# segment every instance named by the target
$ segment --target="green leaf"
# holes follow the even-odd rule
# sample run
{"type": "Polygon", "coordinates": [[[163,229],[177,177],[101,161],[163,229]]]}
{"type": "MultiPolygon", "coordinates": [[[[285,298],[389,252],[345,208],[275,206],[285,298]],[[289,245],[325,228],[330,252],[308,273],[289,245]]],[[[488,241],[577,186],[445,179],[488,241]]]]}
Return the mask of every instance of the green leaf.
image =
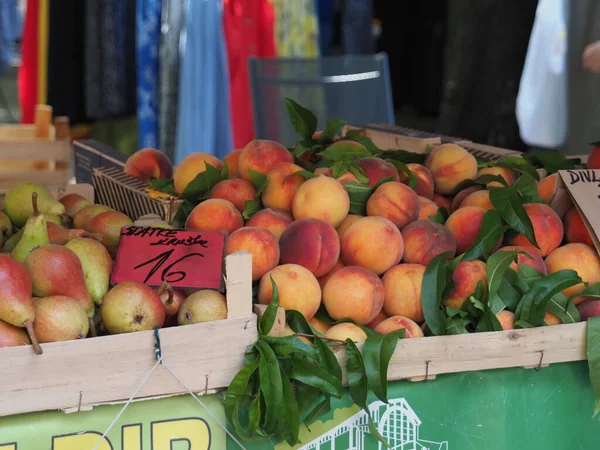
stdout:
{"type": "Polygon", "coordinates": [[[363,357],[368,384],[368,386],[379,399],[386,403],[388,402],[387,395],[387,384],[388,386],[387,376],[389,363],[397,344],[398,340],[406,330],[400,330],[396,332],[385,334],[379,334],[374,336],[368,337],[364,344],[363,351],[363,357]]]}
{"type": "Polygon", "coordinates": [[[208,163],[205,163],[205,171],[201,172],[187,185],[182,194],[183,198],[191,202],[195,203],[217,183],[222,180],[221,171],[208,163]]]}
{"type": "Polygon", "coordinates": [[[351,338],[346,340],[347,368],[347,374],[349,389],[353,402],[361,408],[366,409],[368,408],[367,404],[368,384],[365,366],[362,355],[351,338]]]}
{"type": "Polygon", "coordinates": [[[502,331],[503,329],[496,315],[491,308],[486,306],[484,311],[477,325],[476,332],[481,332],[502,331]]]}
{"type": "Polygon", "coordinates": [[[462,261],[468,261],[478,259],[488,255],[496,246],[498,242],[502,237],[507,228],[503,223],[501,218],[497,211],[493,210],[489,210],[485,214],[482,221],[481,229],[472,247],[467,250],[463,256],[462,261]]]}
{"type": "Polygon", "coordinates": [[[265,410],[263,430],[268,433],[274,432],[277,428],[277,423],[281,416],[282,404],[281,404],[283,395],[281,374],[279,364],[276,355],[267,343],[259,339],[257,342],[257,348],[260,354],[259,363],[260,390],[264,399],[265,405],[265,410]]]}
{"type": "Polygon", "coordinates": [[[439,207],[435,215],[428,216],[428,220],[444,225],[450,215],[448,211],[445,207],[439,207]]]}
{"type": "Polygon", "coordinates": [[[437,256],[431,261],[427,267],[422,280],[421,299],[422,307],[426,322],[431,331],[435,335],[444,335],[444,318],[443,313],[440,307],[442,300],[442,295],[446,286],[446,282],[448,275],[449,260],[448,259],[449,253],[447,252],[437,256]]]}
{"type": "Polygon", "coordinates": [[[279,434],[291,447],[298,443],[300,420],[300,414],[297,402],[289,380],[283,371],[281,371],[282,392],[281,405],[281,415],[278,419],[278,424],[279,434]]]}
{"type": "Polygon", "coordinates": [[[337,398],[342,397],[343,389],[341,379],[330,373],[325,369],[311,363],[305,359],[295,358],[287,364],[286,372],[289,378],[293,379],[310,386],[317,388],[324,393],[329,394],[337,398]]]}
{"type": "Polygon", "coordinates": [[[184,198],[175,216],[175,221],[183,226],[185,223],[189,215],[196,205],[196,203],[185,199],[184,198]]]}
{"type": "Polygon", "coordinates": [[[476,178],[475,181],[476,184],[486,186],[490,183],[496,182],[499,183],[505,187],[509,186],[508,185],[505,179],[500,175],[487,174],[483,174],[476,178]]]}
{"type": "Polygon", "coordinates": [[[356,162],[351,162],[353,163],[349,164],[348,169],[356,178],[359,182],[360,183],[368,184],[369,180],[368,176],[366,174],[363,170],[356,162]]]}
{"type": "Polygon", "coordinates": [[[347,122],[345,120],[337,119],[328,119],[327,122],[326,127],[324,131],[321,136],[326,137],[332,140],[337,136],[339,136],[347,122]]]}
{"type": "Polygon", "coordinates": [[[249,219],[253,217],[256,213],[263,209],[263,206],[260,200],[246,200],[245,202],[245,206],[242,214],[244,219],[248,220],[249,219]]]}
{"type": "Polygon", "coordinates": [[[312,156],[313,150],[314,142],[311,138],[307,140],[301,140],[295,143],[294,149],[294,153],[295,157],[299,159],[303,157],[308,154],[312,156]]]}
{"type": "Polygon", "coordinates": [[[342,142],[349,142],[347,141],[338,141],[335,145],[331,145],[319,153],[319,155],[335,162],[344,161],[351,161],[366,157],[370,157],[373,155],[366,148],[348,143],[347,145],[342,142]]]}
{"type": "Polygon", "coordinates": [[[590,381],[596,394],[596,400],[593,415],[594,418],[600,411],[600,317],[590,317],[587,321],[587,340],[586,351],[588,362],[590,381]]]}
{"type": "Polygon", "coordinates": [[[333,177],[337,179],[347,172],[349,169],[349,163],[345,161],[340,161],[333,164],[332,171],[333,177]]]}
{"type": "Polygon", "coordinates": [[[395,166],[399,173],[404,173],[407,177],[407,185],[413,190],[416,186],[417,182],[417,178],[414,172],[410,170],[406,164],[400,161],[395,160],[391,158],[384,158],[385,161],[395,166]]]}
{"type": "Polygon", "coordinates": [[[268,335],[276,321],[279,304],[279,298],[278,289],[276,284],[272,276],[270,276],[270,279],[272,287],[272,298],[263,315],[260,320],[259,329],[261,336],[265,336],[268,335]]]}
{"type": "Polygon", "coordinates": [[[523,329],[534,328],[536,327],[527,321],[523,320],[516,320],[514,324],[514,328],[517,329],[523,329]]]}
{"type": "Polygon", "coordinates": [[[353,140],[358,137],[362,136],[362,132],[363,134],[366,130],[363,128],[359,129],[351,129],[347,131],[344,137],[348,139],[353,140]]]}
{"type": "Polygon", "coordinates": [[[319,338],[315,338],[313,345],[313,348],[321,354],[320,363],[330,373],[337,379],[342,383],[342,369],[338,361],[333,352],[329,347],[323,340],[319,338]]]}
{"type": "Polygon", "coordinates": [[[364,184],[353,182],[345,183],[344,188],[348,193],[350,201],[350,214],[366,215],[366,204],[368,200],[377,187],[386,182],[395,180],[392,176],[381,179],[378,183],[373,186],[369,186],[368,184],[364,184]]]}
{"type": "Polygon", "coordinates": [[[254,399],[250,406],[249,411],[249,421],[248,425],[247,434],[250,438],[257,434],[258,429],[259,431],[260,422],[262,415],[261,407],[262,401],[262,397],[259,392],[254,399]]]}
{"type": "Polygon", "coordinates": [[[539,180],[539,174],[534,166],[525,159],[518,157],[506,157],[501,160],[496,162],[495,165],[499,167],[503,167],[522,173],[527,173],[534,177],[537,180],[539,180]]]}
{"type": "Polygon", "coordinates": [[[382,151],[373,142],[371,138],[364,136],[360,134],[351,133],[352,129],[340,140],[350,140],[361,144],[370,152],[369,156],[373,156],[378,154],[382,151]]]}
{"type": "Polygon", "coordinates": [[[265,342],[269,344],[278,357],[283,358],[293,354],[301,354],[313,359],[317,359],[319,355],[316,349],[300,340],[298,337],[292,335],[288,336],[278,337],[264,336],[262,337],[265,342]]]}
{"type": "Polygon", "coordinates": [[[565,295],[561,293],[559,293],[551,297],[547,305],[546,310],[559,318],[563,324],[574,323],[580,322],[580,315],[578,310],[572,301],[565,295]]]}
{"type": "Polygon", "coordinates": [[[596,298],[600,298],[600,283],[595,283],[584,288],[584,290],[577,294],[571,297],[571,299],[578,297],[596,298]]]}
{"type": "Polygon", "coordinates": [[[287,180],[287,177],[296,175],[300,175],[307,179],[309,179],[317,177],[319,175],[317,175],[312,172],[303,169],[293,173],[294,174],[289,175],[285,177],[287,180]]]}
{"type": "Polygon", "coordinates": [[[317,418],[331,411],[331,396],[327,395],[323,395],[319,401],[315,404],[311,411],[307,412],[304,422],[307,425],[311,423],[317,418]]]}
{"type": "Polygon", "coordinates": [[[492,298],[497,292],[506,272],[509,268],[510,265],[515,259],[518,254],[516,251],[499,251],[492,254],[488,259],[486,272],[488,283],[488,298],[492,298]]]}
{"type": "Polygon", "coordinates": [[[557,151],[543,151],[541,152],[536,152],[523,155],[523,158],[534,165],[540,165],[550,174],[556,173],[560,170],[565,170],[576,169],[578,164],[582,161],[578,159],[569,159],[562,155],[557,151]]]}
{"type": "Polygon", "coordinates": [[[451,318],[453,319],[444,318],[444,322],[445,332],[444,334],[449,335],[468,334],[468,329],[467,331],[466,326],[470,322],[469,319],[464,318],[460,317],[451,318]]]}
{"type": "Polygon", "coordinates": [[[286,310],[286,322],[291,329],[296,333],[309,334],[315,334],[315,330],[313,328],[306,319],[303,314],[295,310],[286,310]]]}
{"type": "Polygon", "coordinates": [[[174,184],[174,180],[171,178],[167,179],[152,179],[150,183],[150,188],[160,192],[162,192],[173,196],[177,196],[177,192],[175,191],[174,184]]]}
{"type": "Polygon", "coordinates": [[[509,310],[514,312],[516,308],[522,297],[522,295],[507,278],[507,276],[510,272],[515,273],[510,267],[505,273],[503,281],[501,282],[497,292],[497,295],[505,306],[509,310]]]}
{"type": "Polygon", "coordinates": [[[529,240],[531,244],[537,247],[538,245],[535,238],[533,226],[529,217],[521,202],[518,191],[513,187],[507,187],[505,188],[490,188],[490,200],[497,211],[505,222],[514,230],[523,235],[529,240]]]}
{"type": "Polygon", "coordinates": [[[229,175],[229,172],[228,165],[224,163],[220,173],[221,179],[221,180],[225,180],[227,179],[229,175]]]}
{"type": "Polygon", "coordinates": [[[224,403],[226,415],[228,419],[233,425],[237,434],[241,437],[245,437],[249,435],[248,431],[243,428],[239,419],[239,408],[243,400],[247,397],[247,393],[250,382],[259,367],[259,359],[255,359],[242,368],[234,377],[229,386],[225,394],[224,403]]]}
{"type": "Polygon", "coordinates": [[[301,416],[305,416],[307,413],[313,409],[315,405],[322,395],[321,391],[319,389],[300,383],[295,384],[296,395],[295,395],[300,414],[301,416]]]}
{"type": "Polygon", "coordinates": [[[311,139],[316,130],[317,124],[317,117],[309,110],[300,105],[293,100],[286,97],[285,101],[291,123],[296,132],[304,139],[311,139]]]}
{"type": "Polygon", "coordinates": [[[537,279],[531,283],[529,290],[523,296],[515,314],[515,320],[523,320],[528,322],[535,326],[539,326],[543,324],[544,315],[546,311],[547,304],[552,297],[567,288],[575,285],[581,283],[581,279],[574,270],[561,270],[550,275],[537,279]]]}
{"type": "Polygon", "coordinates": [[[538,195],[537,187],[537,183],[535,179],[528,173],[523,173],[517,180],[513,186],[518,192],[522,203],[545,203],[538,195]]]}
{"type": "Polygon", "coordinates": [[[251,180],[257,191],[257,196],[261,194],[264,189],[267,178],[267,176],[263,175],[264,174],[258,172],[251,169],[249,169],[248,174],[251,180]]]}
{"type": "Polygon", "coordinates": [[[403,150],[385,150],[376,156],[384,158],[387,160],[393,160],[400,161],[406,164],[413,163],[424,164],[426,158],[426,154],[420,154],[407,151],[403,150]]]}

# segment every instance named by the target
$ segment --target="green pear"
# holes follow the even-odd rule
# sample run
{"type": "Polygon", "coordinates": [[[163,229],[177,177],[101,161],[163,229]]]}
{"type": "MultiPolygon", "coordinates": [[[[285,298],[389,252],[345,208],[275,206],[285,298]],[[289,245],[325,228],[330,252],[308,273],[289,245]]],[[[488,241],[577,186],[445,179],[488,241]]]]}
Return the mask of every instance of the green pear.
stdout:
{"type": "Polygon", "coordinates": [[[8,253],[12,252],[23,236],[24,228],[21,228],[18,232],[14,234],[9,238],[7,239],[2,248],[2,252],[7,253],[8,253]]]}
{"type": "Polygon", "coordinates": [[[45,214],[53,214],[60,215],[65,213],[65,206],[54,198],[47,189],[40,185],[26,182],[16,185],[7,192],[4,201],[4,211],[15,227],[19,228],[24,226],[27,220],[34,212],[31,203],[31,197],[34,192],[38,194],[38,205],[39,211],[45,214]]]}
{"type": "Polygon", "coordinates": [[[98,240],[83,237],[74,239],[64,245],[74,252],[80,261],[83,269],[86,287],[93,301],[97,305],[101,305],[103,300],[109,289],[109,282],[112,269],[112,261],[109,253],[105,246],[101,244],[98,240]]]}
{"type": "Polygon", "coordinates": [[[7,238],[11,237],[13,233],[13,226],[9,218],[4,212],[0,211],[0,246],[2,246],[7,238]]]}
{"type": "Polygon", "coordinates": [[[57,215],[58,214],[45,213],[44,215],[47,222],[50,222],[59,225],[64,228],[65,228],[65,224],[61,216],[57,215]]]}
{"type": "Polygon", "coordinates": [[[46,221],[44,216],[38,209],[37,200],[38,194],[34,191],[32,194],[32,208],[34,212],[28,219],[23,230],[23,234],[20,240],[11,253],[11,256],[16,260],[20,262],[24,262],[26,258],[33,249],[41,246],[50,244],[46,221]]]}

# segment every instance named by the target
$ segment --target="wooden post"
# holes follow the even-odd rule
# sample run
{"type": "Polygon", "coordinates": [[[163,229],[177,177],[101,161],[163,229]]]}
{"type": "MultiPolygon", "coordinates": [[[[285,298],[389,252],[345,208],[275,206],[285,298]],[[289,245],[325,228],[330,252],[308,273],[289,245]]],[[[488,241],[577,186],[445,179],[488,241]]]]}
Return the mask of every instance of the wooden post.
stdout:
{"type": "Polygon", "coordinates": [[[50,128],[52,121],[52,116],[53,110],[51,106],[47,105],[37,105],[35,111],[35,127],[36,125],[35,137],[37,138],[50,139],[50,128]]]}
{"type": "Polygon", "coordinates": [[[237,252],[229,255],[225,259],[225,279],[228,311],[227,316],[228,319],[252,315],[252,255],[247,252],[237,252]]]}

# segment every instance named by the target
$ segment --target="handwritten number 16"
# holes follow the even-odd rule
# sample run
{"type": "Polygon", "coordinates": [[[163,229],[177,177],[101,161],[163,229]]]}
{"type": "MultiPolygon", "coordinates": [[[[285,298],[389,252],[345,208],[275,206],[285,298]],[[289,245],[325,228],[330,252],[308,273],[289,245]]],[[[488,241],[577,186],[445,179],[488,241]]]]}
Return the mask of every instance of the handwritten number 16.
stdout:
{"type": "MultiPolygon", "coordinates": [[[[165,281],[169,283],[175,283],[184,279],[188,275],[183,271],[171,271],[174,266],[185,259],[195,256],[204,256],[200,253],[191,253],[180,258],[173,262],[163,269],[161,276],[161,281],[165,281]]],[[[149,272],[144,281],[146,284],[151,278],[168,260],[174,251],[174,249],[171,249],[162,253],[147,261],[134,267],[135,270],[155,262],[156,263],[149,272]]]]}

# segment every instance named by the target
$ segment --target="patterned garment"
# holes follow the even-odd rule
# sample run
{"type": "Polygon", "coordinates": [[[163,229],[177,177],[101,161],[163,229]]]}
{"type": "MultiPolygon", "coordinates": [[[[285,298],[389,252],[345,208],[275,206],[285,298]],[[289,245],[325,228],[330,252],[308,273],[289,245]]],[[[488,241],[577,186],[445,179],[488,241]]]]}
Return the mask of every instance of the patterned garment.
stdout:
{"type": "Polygon", "coordinates": [[[186,0],[185,31],[182,38],[184,48],[181,56],[179,101],[178,106],[176,151],[174,164],[178,163],[189,154],[200,151],[213,154],[221,159],[233,150],[229,102],[229,81],[226,48],[222,23],[222,5],[220,0],[186,0]]]}
{"type": "Polygon", "coordinates": [[[314,0],[270,0],[274,7],[275,11],[275,34],[277,54],[278,57],[315,57],[319,56],[319,25],[316,7],[314,0]]]}
{"type": "Polygon", "coordinates": [[[38,96],[38,31],[39,0],[28,0],[22,42],[22,60],[18,75],[18,83],[19,99],[21,110],[21,122],[25,124],[30,124],[34,122],[34,111],[38,96]]]}
{"type": "Polygon", "coordinates": [[[111,118],[135,113],[135,3],[130,1],[114,0],[85,0],[85,7],[85,108],[86,116],[93,119],[111,118]]]}
{"type": "Polygon", "coordinates": [[[179,85],[180,36],[183,29],[185,17],[185,0],[163,0],[161,36],[159,55],[160,62],[159,85],[159,148],[173,160],[175,155],[176,125],[179,85]]]}
{"type": "Polygon", "coordinates": [[[137,102],[138,134],[139,144],[141,148],[147,147],[158,148],[158,87],[159,65],[159,54],[161,19],[162,0],[137,0],[136,23],[137,36],[136,47],[137,81],[137,102]]]}

